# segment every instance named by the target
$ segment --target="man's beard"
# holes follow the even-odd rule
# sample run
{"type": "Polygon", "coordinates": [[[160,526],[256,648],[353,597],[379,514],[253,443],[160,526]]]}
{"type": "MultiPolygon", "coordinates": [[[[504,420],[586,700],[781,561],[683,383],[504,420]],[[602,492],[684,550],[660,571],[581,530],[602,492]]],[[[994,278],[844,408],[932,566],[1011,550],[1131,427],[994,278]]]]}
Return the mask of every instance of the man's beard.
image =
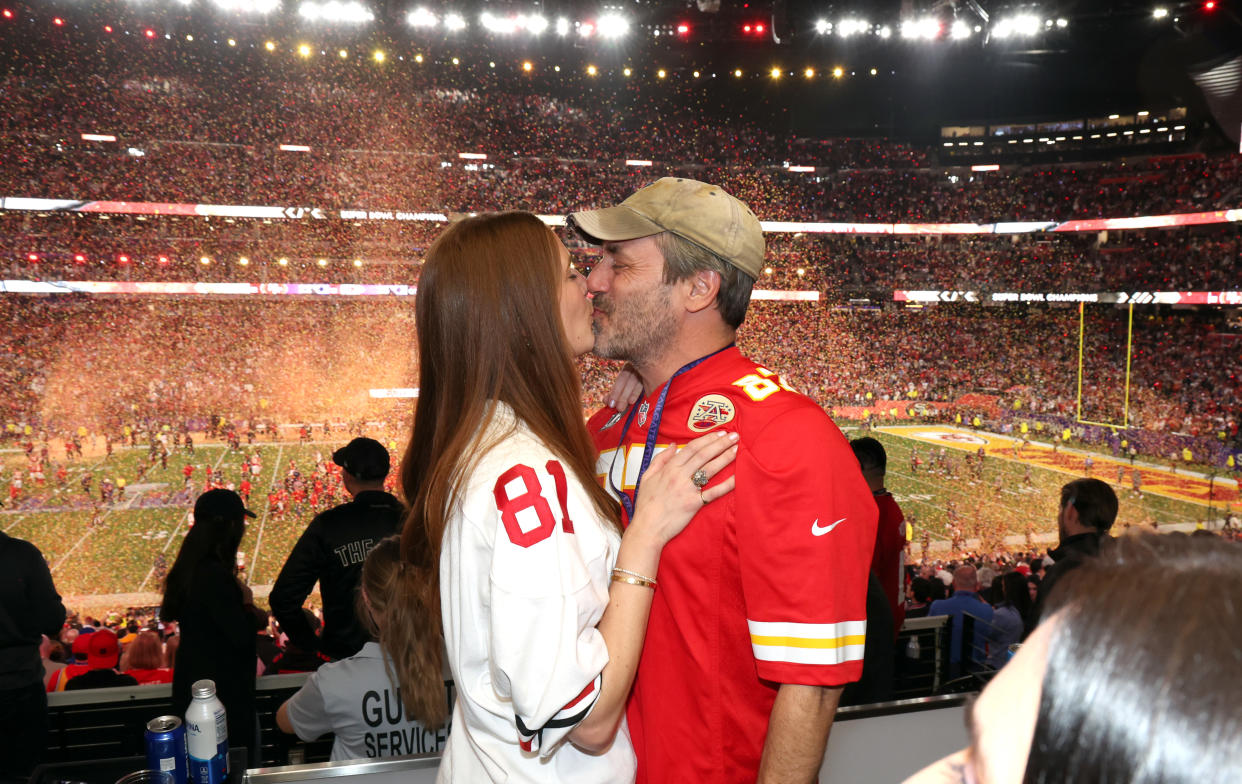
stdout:
{"type": "Polygon", "coordinates": [[[625,305],[618,308],[607,294],[596,294],[592,305],[607,317],[606,323],[594,318],[592,328],[596,338],[593,353],[602,358],[624,360],[640,365],[655,359],[665,351],[669,342],[674,339],[678,322],[671,303],[671,286],[660,283],[643,293],[630,295],[625,305]]]}

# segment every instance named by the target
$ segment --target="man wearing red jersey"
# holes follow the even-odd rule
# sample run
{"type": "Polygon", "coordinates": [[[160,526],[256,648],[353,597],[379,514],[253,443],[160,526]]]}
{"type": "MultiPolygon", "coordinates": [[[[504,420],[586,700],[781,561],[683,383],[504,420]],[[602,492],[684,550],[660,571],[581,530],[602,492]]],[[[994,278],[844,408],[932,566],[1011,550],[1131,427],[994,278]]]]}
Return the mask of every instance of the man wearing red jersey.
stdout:
{"type": "Polygon", "coordinates": [[[842,687],[860,677],[866,626],[865,599],[878,511],[845,438],[816,403],[791,389],[776,373],[743,357],[733,344],[763,262],[764,243],[759,222],[746,206],[714,185],[665,177],[611,208],[575,213],[570,221],[603,252],[587,281],[594,298],[595,354],[629,361],[642,382],[644,395],[625,411],[603,408],[588,423],[599,451],[600,480],[621,500],[628,521],[644,468],[659,449],[681,445],[717,427],[741,433],[739,457],[715,481],[735,472],[738,486],[726,501],[706,507],[664,551],[644,649],[627,715],[641,782],[810,782],[816,778],[842,687]]]}

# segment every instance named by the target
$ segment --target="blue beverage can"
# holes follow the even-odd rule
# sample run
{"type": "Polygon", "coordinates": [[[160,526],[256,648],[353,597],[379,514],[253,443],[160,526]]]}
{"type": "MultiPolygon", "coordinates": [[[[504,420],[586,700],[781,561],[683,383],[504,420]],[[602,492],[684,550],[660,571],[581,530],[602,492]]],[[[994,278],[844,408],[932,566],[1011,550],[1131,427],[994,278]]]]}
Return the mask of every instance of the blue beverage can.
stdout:
{"type": "Polygon", "coordinates": [[[175,784],[188,784],[187,740],[185,727],[179,716],[167,715],[150,720],[146,725],[145,740],[148,768],[154,771],[164,771],[170,773],[173,777],[175,784]]]}

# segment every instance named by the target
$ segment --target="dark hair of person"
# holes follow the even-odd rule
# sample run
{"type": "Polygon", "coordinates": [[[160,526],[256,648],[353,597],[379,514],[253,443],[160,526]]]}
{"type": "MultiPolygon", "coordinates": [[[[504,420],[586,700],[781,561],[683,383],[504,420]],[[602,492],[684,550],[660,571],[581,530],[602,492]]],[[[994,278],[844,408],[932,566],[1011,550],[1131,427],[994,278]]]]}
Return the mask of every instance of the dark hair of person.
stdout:
{"type": "Polygon", "coordinates": [[[1034,612],[1034,604],[1031,599],[1026,576],[1016,571],[1010,571],[994,582],[994,586],[999,584],[1002,601],[1010,605],[1018,612],[1023,624],[1023,638],[1031,631],[1034,612]]]}
{"type": "Polygon", "coordinates": [[[384,653],[385,667],[391,681],[398,686],[407,716],[417,719],[430,729],[437,729],[447,721],[448,711],[446,693],[440,676],[442,672],[443,633],[440,625],[427,625],[424,621],[429,615],[429,609],[420,605],[428,597],[420,584],[420,571],[403,562],[400,535],[383,539],[371,552],[363,564],[357,612],[384,653]],[[436,679],[421,677],[424,673],[435,673],[436,679]]]}
{"type": "MultiPolygon", "coordinates": [[[[557,237],[531,213],[509,212],[470,217],[447,228],[428,249],[421,273],[415,311],[419,357],[419,400],[401,469],[401,485],[409,507],[402,530],[402,555],[419,579],[418,605],[429,615],[422,623],[440,628],[439,559],[444,531],[455,503],[478,459],[494,444],[478,442],[491,423],[497,401],[507,404],[516,416],[576,476],[601,520],[621,531],[619,507],[595,479],[595,449],[583,420],[579,375],[561,322],[559,302],[564,276],[557,237]]],[[[419,674],[428,681],[442,687],[440,666],[419,674]]]]}
{"type": "Polygon", "coordinates": [[[218,560],[230,569],[234,566],[236,554],[244,533],[244,517],[239,513],[235,518],[211,517],[196,520],[185,536],[173,565],[166,575],[160,616],[164,621],[177,620],[192,589],[191,581],[198,566],[203,562],[210,559],[218,560]]]}
{"type": "Polygon", "coordinates": [[[927,578],[917,577],[911,581],[911,588],[913,595],[915,601],[926,603],[931,602],[933,595],[933,586],[932,581],[927,578]]]}
{"type": "Polygon", "coordinates": [[[1102,480],[1091,478],[1082,478],[1071,481],[1062,487],[1060,505],[1063,509],[1070,502],[1078,512],[1079,520],[1083,525],[1094,528],[1102,533],[1108,531],[1115,521],[1118,513],[1118,499],[1112,487],[1102,480]]]}
{"type": "Polygon", "coordinates": [[[882,473],[886,472],[887,459],[886,452],[881,442],[874,438],[869,436],[850,440],[849,443],[862,470],[877,469],[882,473]]]}
{"type": "Polygon", "coordinates": [[[717,297],[717,303],[722,319],[734,329],[738,329],[744,320],[750,301],[754,279],[724,259],[689,240],[670,232],[663,232],[654,236],[665,261],[663,283],[670,284],[679,282],[702,270],[715,271],[720,275],[720,285],[717,297]]]}
{"type": "Polygon", "coordinates": [[[1100,556],[1067,574],[1053,589],[1046,606],[1046,623],[1053,623],[1037,721],[1023,784],[1084,784],[1107,781],[1134,784],[1222,784],[1242,781],[1242,758],[1236,748],[1242,733],[1242,679],[1236,676],[1242,633],[1242,546],[1222,539],[1136,531],[1104,543],[1100,556]]]}

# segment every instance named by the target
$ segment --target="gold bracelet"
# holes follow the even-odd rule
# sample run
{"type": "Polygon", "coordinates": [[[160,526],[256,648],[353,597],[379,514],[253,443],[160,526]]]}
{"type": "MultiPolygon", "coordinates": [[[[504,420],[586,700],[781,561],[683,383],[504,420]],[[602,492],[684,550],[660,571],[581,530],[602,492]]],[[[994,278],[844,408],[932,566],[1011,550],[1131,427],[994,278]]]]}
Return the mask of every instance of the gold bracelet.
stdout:
{"type": "Polygon", "coordinates": [[[648,577],[642,574],[619,567],[614,567],[613,574],[618,573],[630,576],[648,582],[653,586],[658,585],[656,578],[648,577]]]}
{"type": "Polygon", "coordinates": [[[654,590],[656,586],[654,582],[647,580],[614,573],[611,577],[611,581],[625,583],[654,590]]]}

